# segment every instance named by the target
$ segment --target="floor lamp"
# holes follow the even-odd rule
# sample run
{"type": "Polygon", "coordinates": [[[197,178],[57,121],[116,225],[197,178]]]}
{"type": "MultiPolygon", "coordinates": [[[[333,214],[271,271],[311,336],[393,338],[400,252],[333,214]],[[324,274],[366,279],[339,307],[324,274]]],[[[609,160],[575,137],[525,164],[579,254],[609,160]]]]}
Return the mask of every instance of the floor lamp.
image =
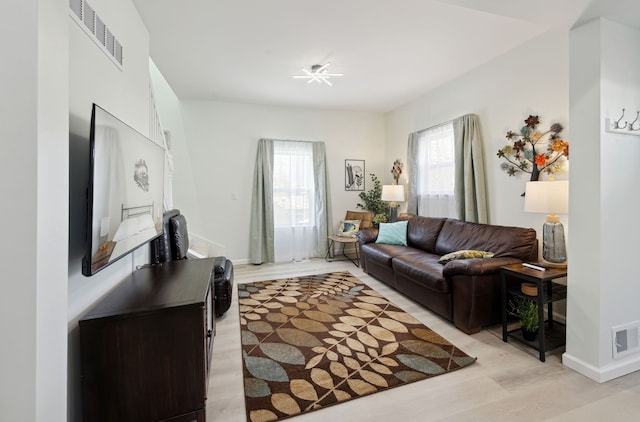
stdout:
{"type": "Polygon", "coordinates": [[[568,181],[535,181],[526,183],[524,211],[532,213],[543,213],[547,214],[546,220],[543,226],[543,259],[548,266],[555,267],[563,268],[567,266],[567,258],[564,231],[564,226],[560,223],[560,219],[556,214],[568,213],[568,181]]]}
{"type": "Polygon", "coordinates": [[[389,206],[390,215],[389,222],[396,222],[397,218],[397,213],[398,207],[397,202],[402,202],[405,200],[404,193],[404,185],[383,185],[382,189],[381,198],[382,201],[386,201],[390,203],[389,206]]]}

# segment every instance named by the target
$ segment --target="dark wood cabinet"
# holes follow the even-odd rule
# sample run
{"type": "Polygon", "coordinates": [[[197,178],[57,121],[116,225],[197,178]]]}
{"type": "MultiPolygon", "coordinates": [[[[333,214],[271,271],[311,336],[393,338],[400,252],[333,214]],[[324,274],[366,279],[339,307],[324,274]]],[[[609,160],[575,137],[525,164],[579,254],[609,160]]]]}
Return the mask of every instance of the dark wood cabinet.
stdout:
{"type": "Polygon", "coordinates": [[[205,406],[210,358],[215,327],[213,294],[211,280],[214,258],[166,262],[137,270],[91,310],[79,323],[80,333],[83,403],[84,422],[99,421],[205,421],[205,406]]]}

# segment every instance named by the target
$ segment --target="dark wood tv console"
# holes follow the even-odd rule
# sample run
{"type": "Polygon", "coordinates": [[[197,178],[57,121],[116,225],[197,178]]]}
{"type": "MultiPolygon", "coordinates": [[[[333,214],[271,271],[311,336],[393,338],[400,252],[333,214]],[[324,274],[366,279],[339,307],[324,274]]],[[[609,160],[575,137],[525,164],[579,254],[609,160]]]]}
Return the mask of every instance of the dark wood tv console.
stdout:
{"type": "Polygon", "coordinates": [[[215,314],[211,277],[214,258],[167,262],[138,269],[118,286],[79,321],[84,421],[162,421],[183,422],[192,421],[205,422],[205,407],[210,359],[215,331],[215,314]]]}

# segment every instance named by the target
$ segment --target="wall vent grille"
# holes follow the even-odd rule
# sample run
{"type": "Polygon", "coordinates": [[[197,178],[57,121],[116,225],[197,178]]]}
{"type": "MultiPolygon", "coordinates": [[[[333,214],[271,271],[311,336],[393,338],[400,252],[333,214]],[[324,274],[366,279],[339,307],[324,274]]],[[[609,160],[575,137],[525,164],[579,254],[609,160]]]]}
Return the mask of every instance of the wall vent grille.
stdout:
{"type": "Polygon", "coordinates": [[[95,35],[97,38],[101,45],[105,45],[106,39],[106,26],[99,16],[96,16],[95,27],[95,35]]]}
{"type": "Polygon", "coordinates": [[[108,27],[86,0],[69,0],[70,15],[73,19],[106,54],[121,70],[123,62],[123,48],[121,44],[112,33],[108,27]]]}
{"type": "Polygon", "coordinates": [[[619,359],[630,354],[640,352],[640,321],[636,321],[631,323],[619,326],[612,327],[613,355],[613,359],[619,359]]]}

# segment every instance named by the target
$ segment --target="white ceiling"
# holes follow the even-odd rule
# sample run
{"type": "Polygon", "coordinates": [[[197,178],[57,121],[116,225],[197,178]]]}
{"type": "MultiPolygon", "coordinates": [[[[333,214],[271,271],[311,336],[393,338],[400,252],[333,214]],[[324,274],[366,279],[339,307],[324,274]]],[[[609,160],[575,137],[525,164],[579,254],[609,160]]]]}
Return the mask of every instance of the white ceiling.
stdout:
{"type": "Polygon", "coordinates": [[[133,0],[150,34],[151,57],[175,92],[182,99],[220,100],[262,104],[383,112],[393,109],[552,28],[570,29],[576,23],[603,16],[637,27],[640,22],[640,2],[635,0],[325,0],[318,2],[299,0],[133,0]],[[330,72],[345,73],[330,86],[292,78],[303,67],[308,68],[331,61],[330,72]]]}

